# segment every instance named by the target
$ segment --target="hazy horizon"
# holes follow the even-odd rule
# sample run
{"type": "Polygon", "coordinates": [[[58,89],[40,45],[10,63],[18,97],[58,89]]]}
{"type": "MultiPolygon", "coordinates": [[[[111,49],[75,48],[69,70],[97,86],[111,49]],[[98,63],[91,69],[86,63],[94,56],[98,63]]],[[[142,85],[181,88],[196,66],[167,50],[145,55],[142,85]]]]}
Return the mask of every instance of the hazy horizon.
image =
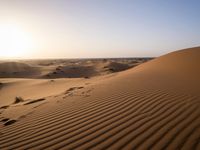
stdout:
{"type": "Polygon", "coordinates": [[[21,0],[0,0],[0,59],[23,58],[29,59],[30,58],[43,59],[54,58],[103,58],[136,57],[156,57],[170,52],[176,50],[192,47],[200,46],[200,21],[199,17],[200,13],[199,6],[200,2],[193,0],[189,1],[183,0],[171,0],[167,1],[161,0],[103,0],[99,1],[85,0],[35,0],[31,1],[21,0]]]}

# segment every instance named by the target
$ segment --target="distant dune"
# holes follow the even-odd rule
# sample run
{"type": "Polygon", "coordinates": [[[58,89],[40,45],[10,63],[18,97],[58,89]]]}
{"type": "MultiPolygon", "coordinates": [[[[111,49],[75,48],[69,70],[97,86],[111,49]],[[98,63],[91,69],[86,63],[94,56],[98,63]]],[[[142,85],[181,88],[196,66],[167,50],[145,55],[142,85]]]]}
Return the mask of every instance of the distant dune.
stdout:
{"type": "MultiPolygon", "coordinates": [[[[93,149],[138,149],[140,150],[153,149],[159,150],[164,149],[174,150],[179,149],[187,150],[194,149],[200,149],[200,72],[199,68],[200,64],[200,47],[188,49],[173,52],[119,73],[107,74],[89,79],[82,78],[78,79],[30,79],[25,81],[25,79],[1,79],[4,92],[6,92],[6,88],[15,83],[15,90],[18,85],[24,88],[32,86],[31,92],[41,91],[44,87],[46,92],[53,89],[58,90],[54,94],[46,96],[31,98],[26,95],[23,102],[8,105],[1,108],[0,146],[0,149],[93,149]]],[[[102,68],[113,71],[119,71],[129,68],[129,65],[120,65],[116,63],[110,63],[104,62],[104,65],[100,65],[96,68],[102,68]]],[[[71,71],[71,68],[60,67],[66,71],[71,71]]],[[[87,71],[94,75],[94,72],[87,71]]],[[[82,70],[79,67],[78,71],[82,70]]]]}
{"type": "Polygon", "coordinates": [[[110,73],[123,71],[133,67],[131,64],[115,62],[110,61],[104,62],[96,62],[94,61],[96,60],[92,61],[88,64],[88,63],[84,65],[79,64],[77,65],[65,65],[56,67],[56,68],[44,76],[44,78],[87,78],[102,75],[108,74],[110,73]]]}
{"type": "Polygon", "coordinates": [[[108,74],[111,73],[123,71],[136,66],[149,60],[147,58],[141,61],[137,59],[131,58],[133,59],[124,59],[123,61],[119,59],[111,60],[113,59],[91,59],[93,60],[86,59],[80,60],[82,59],[74,59],[73,61],[69,60],[31,60],[25,60],[21,61],[19,60],[15,62],[1,62],[0,65],[0,78],[39,78],[43,79],[48,78],[46,79],[65,78],[85,78],[108,74]],[[134,60],[134,63],[131,61],[134,60]]]}
{"type": "Polygon", "coordinates": [[[44,76],[45,79],[45,77],[48,78],[81,78],[94,76],[98,74],[96,70],[95,71],[95,66],[82,66],[80,65],[76,66],[70,65],[72,66],[61,66],[56,68],[52,71],[44,76]]]}
{"type": "Polygon", "coordinates": [[[3,77],[6,78],[12,78],[27,77],[31,77],[37,75],[39,72],[38,68],[34,67],[24,63],[16,62],[3,62],[1,63],[0,64],[0,77],[3,78],[3,77]]]}
{"type": "Polygon", "coordinates": [[[128,69],[132,67],[128,64],[124,64],[116,62],[111,62],[106,66],[104,67],[109,69],[109,71],[116,72],[123,71],[128,69]]]}

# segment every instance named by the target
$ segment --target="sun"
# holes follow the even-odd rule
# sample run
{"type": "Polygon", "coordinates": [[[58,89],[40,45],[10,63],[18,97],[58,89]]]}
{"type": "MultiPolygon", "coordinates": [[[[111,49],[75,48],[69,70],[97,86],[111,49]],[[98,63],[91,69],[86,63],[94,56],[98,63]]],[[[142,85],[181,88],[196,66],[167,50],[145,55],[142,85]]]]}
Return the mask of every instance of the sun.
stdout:
{"type": "Polygon", "coordinates": [[[11,25],[0,25],[0,57],[7,58],[22,58],[26,56],[30,51],[33,47],[33,41],[31,37],[28,33],[28,32],[17,26],[11,25]]]}

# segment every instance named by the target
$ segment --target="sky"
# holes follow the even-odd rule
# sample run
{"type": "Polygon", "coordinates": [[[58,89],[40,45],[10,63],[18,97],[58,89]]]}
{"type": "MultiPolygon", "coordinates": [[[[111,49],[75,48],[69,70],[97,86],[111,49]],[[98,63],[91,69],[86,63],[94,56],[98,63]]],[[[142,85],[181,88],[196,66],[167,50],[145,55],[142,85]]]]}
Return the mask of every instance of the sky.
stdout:
{"type": "Polygon", "coordinates": [[[19,58],[70,58],[127,57],[156,57],[170,52],[176,50],[191,47],[200,46],[200,0],[0,0],[0,58],[18,57],[19,58]]]}

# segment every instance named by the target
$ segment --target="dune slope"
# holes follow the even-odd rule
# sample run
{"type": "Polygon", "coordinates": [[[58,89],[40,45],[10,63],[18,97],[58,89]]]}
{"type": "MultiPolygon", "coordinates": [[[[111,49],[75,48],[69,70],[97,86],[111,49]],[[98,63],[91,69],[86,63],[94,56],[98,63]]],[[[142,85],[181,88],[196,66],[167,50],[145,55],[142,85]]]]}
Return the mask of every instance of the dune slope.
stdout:
{"type": "Polygon", "coordinates": [[[172,150],[179,149],[200,149],[200,97],[199,93],[200,85],[200,72],[198,68],[200,64],[200,48],[192,48],[171,53],[151,61],[129,70],[122,72],[115,76],[103,79],[93,85],[81,88],[68,89],[67,93],[63,93],[46,104],[39,107],[31,114],[11,125],[2,127],[0,132],[0,148],[3,149],[80,149],[139,149],[143,150],[148,149],[168,149],[172,150]]]}

